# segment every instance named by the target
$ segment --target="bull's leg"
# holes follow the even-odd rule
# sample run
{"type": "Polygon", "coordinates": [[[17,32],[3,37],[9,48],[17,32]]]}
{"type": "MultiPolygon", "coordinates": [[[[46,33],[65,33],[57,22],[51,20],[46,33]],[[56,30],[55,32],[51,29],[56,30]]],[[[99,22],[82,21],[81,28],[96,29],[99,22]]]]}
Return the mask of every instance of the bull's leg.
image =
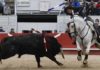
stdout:
{"type": "Polygon", "coordinates": [[[18,58],[21,58],[21,55],[23,54],[18,54],[18,58]]]}
{"type": "Polygon", "coordinates": [[[40,65],[40,57],[37,55],[35,55],[35,56],[37,63],[38,68],[39,68],[43,67],[40,65]]]}
{"type": "Polygon", "coordinates": [[[2,60],[0,58],[0,62],[2,65],[2,60]]]}
{"type": "Polygon", "coordinates": [[[0,62],[2,65],[2,57],[0,53],[0,62]]]}
{"type": "Polygon", "coordinates": [[[82,59],[81,53],[82,54],[79,42],[77,40],[76,43],[78,52],[78,56],[77,57],[78,61],[81,61],[82,59]]]}
{"type": "Polygon", "coordinates": [[[57,61],[55,57],[53,56],[46,56],[57,64],[57,65],[62,66],[63,64],[57,61]]]}

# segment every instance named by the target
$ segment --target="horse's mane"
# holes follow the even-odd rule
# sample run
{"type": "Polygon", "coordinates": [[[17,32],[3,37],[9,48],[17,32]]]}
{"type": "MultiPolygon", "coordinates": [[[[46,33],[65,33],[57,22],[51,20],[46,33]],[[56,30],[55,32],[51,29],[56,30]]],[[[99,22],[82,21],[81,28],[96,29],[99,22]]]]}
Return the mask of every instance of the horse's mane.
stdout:
{"type": "Polygon", "coordinates": [[[87,21],[92,21],[90,22],[94,23],[94,21],[91,17],[87,17],[86,20],[87,21]]]}

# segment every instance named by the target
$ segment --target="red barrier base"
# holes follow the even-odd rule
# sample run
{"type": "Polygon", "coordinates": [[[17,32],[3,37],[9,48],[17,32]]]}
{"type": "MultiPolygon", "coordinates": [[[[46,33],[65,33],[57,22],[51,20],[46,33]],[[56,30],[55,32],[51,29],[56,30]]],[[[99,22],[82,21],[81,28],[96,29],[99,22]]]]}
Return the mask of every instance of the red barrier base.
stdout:
{"type": "MultiPolygon", "coordinates": [[[[68,51],[64,50],[64,54],[66,55],[70,55],[68,54],[73,55],[73,54],[77,55],[77,51],[75,50],[66,50],[68,51]]],[[[89,55],[100,55],[100,50],[91,50],[89,55]]]]}

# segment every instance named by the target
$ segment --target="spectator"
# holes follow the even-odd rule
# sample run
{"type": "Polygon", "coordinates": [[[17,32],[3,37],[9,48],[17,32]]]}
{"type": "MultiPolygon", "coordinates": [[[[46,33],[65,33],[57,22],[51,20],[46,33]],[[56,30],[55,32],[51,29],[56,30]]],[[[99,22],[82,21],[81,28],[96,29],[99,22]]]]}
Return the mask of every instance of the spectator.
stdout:
{"type": "Polygon", "coordinates": [[[96,19],[94,25],[95,31],[96,29],[97,37],[97,41],[100,42],[100,24],[99,19],[96,19]]]}
{"type": "Polygon", "coordinates": [[[100,25],[99,19],[95,19],[95,23],[94,24],[97,29],[98,25],[99,27],[100,25]]]}
{"type": "Polygon", "coordinates": [[[30,32],[31,33],[41,33],[39,31],[34,29],[33,27],[30,32]]]}
{"type": "Polygon", "coordinates": [[[15,33],[14,28],[11,28],[10,32],[8,33],[12,34],[15,33]]]}
{"type": "Polygon", "coordinates": [[[11,9],[8,5],[4,5],[4,12],[2,12],[6,15],[10,15],[11,13],[11,9]]]}
{"type": "MultiPolygon", "coordinates": [[[[92,1],[97,2],[99,0],[94,0],[92,1]]],[[[91,2],[91,0],[87,0],[85,1],[91,2]]]]}
{"type": "Polygon", "coordinates": [[[85,0],[89,2],[92,0],[85,0]]]}
{"type": "Polygon", "coordinates": [[[96,15],[100,15],[100,0],[99,0],[97,4],[96,5],[96,15]]]}
{"type": "Polygon", "coordinates": [[[1,1],[0,2],[0,14],[3,14],[3,5],[1,1]]]}
{"type": "Polygon", "coordinates": [[[94,27],[98,35],[100,35],[100,24],[99,19],[95,19],[94,27]]]}
{"type": "Polygon", "coordinates": [[[57,34],[57,30],[54,30],[54,34],[57,34]]]}
{"type": "Polygon", "coordinates": [[[100,0],[94,0],[94,2],[98,2],[100,0]]]}
{"type": "Polygon", "coordinates": [[[87,2],[83,2],[81,6],[79,11],[79,15],[82,17],[86,17],[88,15],[88,11],[86,10],[90,7],[89,6],[87,2]]]}
{"type": "Polygon", "coordinates": [[[100,0],[99,0],[97,4],[96,3],[96,8],[100,9],[100,0]]]}
{"type": "Polygon", "coordinates": [[[94,12],[95,6],[95,2],[92,0],[91,1],[89,4],[89,8],[88,11],[90,15],[94,15],[96,13],[94,12]]]}
{"type": "Polygon", "coordinates": [[[0,32],[5,32],[3,29],[3,27],[0,27],[0,32]]]}

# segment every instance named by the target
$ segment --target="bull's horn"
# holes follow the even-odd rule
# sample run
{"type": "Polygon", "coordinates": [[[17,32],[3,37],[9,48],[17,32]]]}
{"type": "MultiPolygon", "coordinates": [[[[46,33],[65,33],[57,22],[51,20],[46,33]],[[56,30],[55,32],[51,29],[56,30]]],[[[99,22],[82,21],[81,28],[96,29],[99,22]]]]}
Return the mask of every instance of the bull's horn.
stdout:
{"type": "Polygon", "coordinates": [[[12,34],[8,33],[8,36],[10,37],[14,36],[12,34]]]}
{"type": "Polygon", "coordinates": [[[56,38],[60,36],[62,34],[60,33],[54,36],[54,38],[56,38]]]}
{"type": "Polygon", "coordinates": [[[65,59],[64,54],[62,49],[59,50],[61,50],[60,54],[61,53],[63,59],[65,59]]]}

